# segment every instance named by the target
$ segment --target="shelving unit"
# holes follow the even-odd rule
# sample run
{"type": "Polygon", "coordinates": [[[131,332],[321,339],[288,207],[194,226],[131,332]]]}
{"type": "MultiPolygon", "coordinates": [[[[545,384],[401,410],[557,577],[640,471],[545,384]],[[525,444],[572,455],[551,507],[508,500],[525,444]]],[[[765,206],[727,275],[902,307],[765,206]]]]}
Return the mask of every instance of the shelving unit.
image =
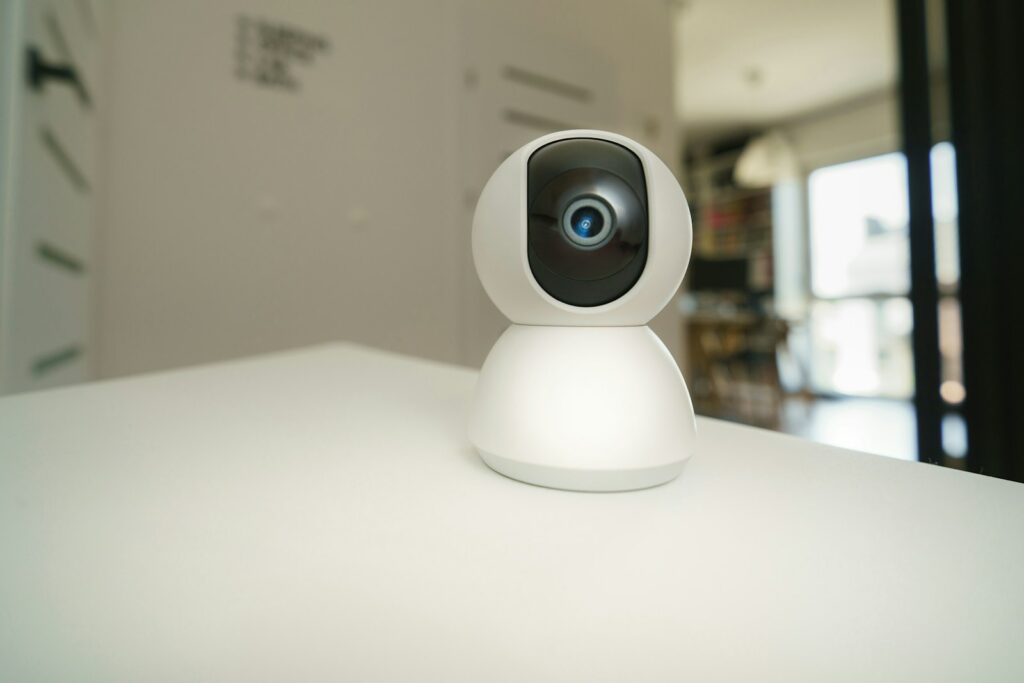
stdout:
{"type": "Polygon", "coordinates": [[[694,250],[687,295],[683,300],[692,395],[698,413],[766,427],[777,427],[780,420],[782,393],[775,353],[785,341],[789,326],[773,313],[772,189],[739,187],[734,180],[734,169],[745,140],[738,140],[735,144],[714,149],[696,150],[687,163],[694,216],[694,250]]]}

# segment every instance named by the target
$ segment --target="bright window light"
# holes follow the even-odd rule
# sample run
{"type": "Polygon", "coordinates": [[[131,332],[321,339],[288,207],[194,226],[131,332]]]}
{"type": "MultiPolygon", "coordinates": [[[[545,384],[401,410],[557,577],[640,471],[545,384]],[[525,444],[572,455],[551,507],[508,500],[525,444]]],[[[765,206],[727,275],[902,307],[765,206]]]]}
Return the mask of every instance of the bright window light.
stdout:
{"type": "Polygon", "coordinates": [[[913,395],[912,308],[906,296],[910,288],[908,224],[907,173],[904,154],[893,153],[817,169],[809,176],[811,294],[810,340],[812,349],[811,382],[815,390],[829,394],[906,399],[913,395]]]}
{"type": "Polygon", "coordinates": [[[909,269],[907,175],[905,157],[899,152],[817,169],[809,176],[811,275],[812,292],[815,297],[832,298],[872,294],[906,294],[909,289],[909,269]]]}
{"type": "Polygon", "coordinates": [[[940,142],[933,147],[930,154],[933,216],[935,227],[936,271],[939,283],[946,286],[955,286],[959,278],[958,222],[958,200],[955,171],[955,148],[948,142],[940,142]]]}

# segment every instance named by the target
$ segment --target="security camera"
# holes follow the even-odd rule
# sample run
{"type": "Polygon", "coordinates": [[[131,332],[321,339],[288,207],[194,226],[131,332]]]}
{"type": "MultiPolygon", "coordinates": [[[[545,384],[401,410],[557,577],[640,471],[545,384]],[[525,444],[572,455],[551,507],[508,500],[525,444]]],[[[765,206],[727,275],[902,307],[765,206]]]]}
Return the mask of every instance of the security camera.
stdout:
{"type": "Polygon", "coordinates": [[[671,171],[649,150],[627,137],[594,130],[571,130],[544,136],[518,149],[499,166],[482,191],[473,217],[472,246],[477,273],[487,294],[511,323],[488,355],[481,370],[470,417],[469,438],[487,465],[510,478],[547,487],[593,492],[648,488],[674,479],[692,453],[696,434],[692,404],[681,374],[667,348],[646,325],[676,295],[691,254],[692,228],[687,202],[671,171]]]}

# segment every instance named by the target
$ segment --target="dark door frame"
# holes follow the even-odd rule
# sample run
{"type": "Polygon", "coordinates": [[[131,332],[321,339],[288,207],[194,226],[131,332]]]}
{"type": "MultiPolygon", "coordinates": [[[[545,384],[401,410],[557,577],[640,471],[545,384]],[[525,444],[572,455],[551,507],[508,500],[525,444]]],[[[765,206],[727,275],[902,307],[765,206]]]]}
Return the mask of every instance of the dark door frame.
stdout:
{"type": "Polygon", "coordinates": [[[964,409],[968,430],[968,468],[972,471],[1024,482],[1024,80],[1024,3],[1019,0],[946,0],[946,36],[948,47],[953,142],[957,159],[964,376],[966,392],[964,409]]]}
{"type": "Polygon", "coordinates": [[[930,100],[930,74],[925,0],[897,0],[899,43],[901,121],[903,146],[907,161],[909,216],[910,275],[910,297],[913,308],[913,329],[912,340],[914,356],[915,390],[914,401],[917,420],[918,457],[920,461],[936,464],[943,462],[941,430],[944,409],[939,391],[941,374],[938,328],[938,288],[935,265],[935,242],[932,209],[930,158],[932,135],[930,100]]]}

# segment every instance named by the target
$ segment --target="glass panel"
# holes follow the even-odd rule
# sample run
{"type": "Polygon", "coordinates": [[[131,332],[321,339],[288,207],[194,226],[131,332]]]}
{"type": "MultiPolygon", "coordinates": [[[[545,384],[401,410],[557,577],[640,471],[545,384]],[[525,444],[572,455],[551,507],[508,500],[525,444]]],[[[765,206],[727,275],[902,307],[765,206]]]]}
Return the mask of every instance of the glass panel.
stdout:
{"type": "Polygon", "coordinates": [[[955,288],[959,278],[958,225],[958,203],[955,168],[955,152],[951,143],[943,142],[934,146],[931,151],[932,199],[936,246],[936,273],[940,287],[955,288]]]}
{"type": "Polygon", "coordinates": [[[909,266],[907,178],[905,157],[900,153],[891,153],[856,161],[822,168],[811,173],[809,180],[811,274],[812,293],[818,297],[830,298],[874,294],[905,294],[909,289],[909,266]]]}
{"type": "Polygon", "coordinates": [[[960,414],[950,413],[944,416],[941,425],[942,445],[943,449],[947,455],[953,458],[964,458],[967,452],[967,436],[966,423],[964,419],[960,414]]]}
{"type": "Polygon", "coordinates": [[[952,296],[941,297],[938,314],[940,356],[941,360],[941,376],[940,393],[946,404],[955,405],[961,404],[965,398],[962,369],[962,341],[959,299],[952,296]]]}
{"type": "Polygon", "coordinates": [[[912,310],[908,299],[900,297],[877,299],[858,298],[835,301],[816,301],[811,309],[812,384],[815,391],[845,395],[908,398],[913,394],[913,367],[911,342],[912,310]]]}

